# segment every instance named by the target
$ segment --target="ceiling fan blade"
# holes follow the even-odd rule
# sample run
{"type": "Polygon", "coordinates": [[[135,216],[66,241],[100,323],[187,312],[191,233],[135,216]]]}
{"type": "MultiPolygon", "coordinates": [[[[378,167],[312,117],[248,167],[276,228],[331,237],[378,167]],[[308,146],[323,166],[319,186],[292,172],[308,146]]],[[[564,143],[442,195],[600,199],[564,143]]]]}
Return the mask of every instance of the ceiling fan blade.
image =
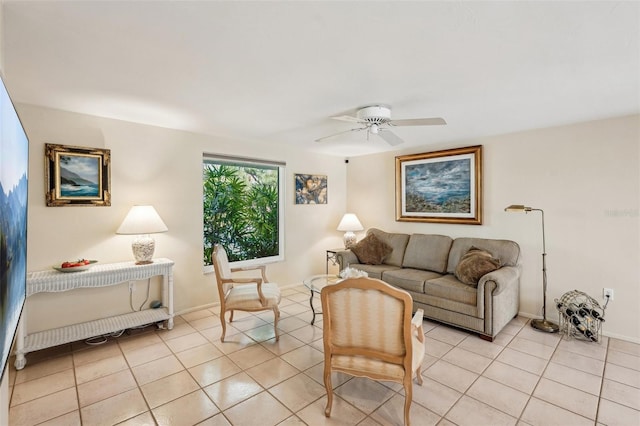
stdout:
{"type": "Polygon", "coordinates": [[[359,131],[367,129],[367,127],[362,127],[364,128],[355,128],[340,132],[326,136],[316,139],[315,138],[315,142],[321,142],[325,140],[326,139],[341,135],[342,134],[348,133],[356,131],[359,131]]]}
{"type": "Polygon", "coordinates": [[[361,123],[365,122],[365,121],[356,117],[345,115],[341,115],[339,116],[335,116],[329,117],[336,120],[350,122],[361,123]]]}
{"type": "Polygon", "coordinates": [[[446,121],[442,118],[438,117],[432,118],[411,119],[397,120],[390,120],[387,124],[394,126],[411,126],[434,125],[447,125],[446,121]]]}
{"type": "Polygon", "coordinates": [[[378,137],[379,136],[389,144],[393,146],[398,145],[404,143],[404,140],[403,140],[394,133],[389,130],[384,129],[380,129],[378,133],[378,137]]]}

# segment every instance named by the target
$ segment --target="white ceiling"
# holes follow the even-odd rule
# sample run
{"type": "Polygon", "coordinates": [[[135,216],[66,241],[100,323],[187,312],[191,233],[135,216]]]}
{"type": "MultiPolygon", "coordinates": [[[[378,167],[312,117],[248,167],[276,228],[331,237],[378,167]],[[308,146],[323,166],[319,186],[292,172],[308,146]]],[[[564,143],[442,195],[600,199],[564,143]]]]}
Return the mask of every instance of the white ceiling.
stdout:
{"type": "Polygon", "coordinates": [[[353,127],[327,117],[352,112],[354,108],[373,103],[391,104],[394,118],[444,117],[448,126],[400,127],[394,131],[407,142],[398,148],[456,141],[640,112],[640,2],[601,1],[534,2],[425,1],[288,1],[4,1],[4,74],[14,101],[194,132],[279,144],[342,156],[353,156],[393,149],[376,136],[367,142],[365,132],[354,132],[317,144],[313,139],[353,127]]]}

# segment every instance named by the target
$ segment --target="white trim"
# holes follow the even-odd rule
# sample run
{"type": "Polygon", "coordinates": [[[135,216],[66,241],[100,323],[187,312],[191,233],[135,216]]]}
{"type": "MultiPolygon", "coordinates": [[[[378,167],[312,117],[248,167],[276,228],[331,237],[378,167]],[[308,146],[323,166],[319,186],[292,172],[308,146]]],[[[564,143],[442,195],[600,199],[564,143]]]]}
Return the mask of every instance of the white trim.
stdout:
{"type": "MultiPolygon", "coordinates": [[[[266,160],[250,158],[207,153],[203,153],[203,163],[210,163],[217,164],[222,163],[238,165],[246,165],[269,166],[277,168],[278,172],[278,243],[279,251],[278,255],[267,257],[234,262],[230,262],[230,267],[247,267],[279,262],[285,261],[285,216],[287,195],[286,188],[286,162],[271,160],[266,160]]],[[[215,271],[212,265],[203,265],[203,274],[209,274],[215,271]]]]}
{"type": "MultiPolygon", "coordinates": [[[[613,338],[633,343],[640,344],[640,339],[622,335],[614,333],[606,332],[603,329],[602,335],[606,337],[613,338]]],[[[518,316],[520,316],[531,319],[536,319],[536,318],[540,319],[543,317],[534,315],[524,312],[518,312],[518,316]]]]}
{"type": "MultiPolygon", "coordinates": [[[[220,306],[220,302],[215,302],[207,304],[196,306],[198,307],[187,308],[178,312],[175,312],[174,315],[182,315],[206,309],[214,308],[220,306]]],[[[288,284],[290,285],[279,286],[279,290],[284,290],[292,288],[301,286],[303,284],[301,283],[288,284]]]]}

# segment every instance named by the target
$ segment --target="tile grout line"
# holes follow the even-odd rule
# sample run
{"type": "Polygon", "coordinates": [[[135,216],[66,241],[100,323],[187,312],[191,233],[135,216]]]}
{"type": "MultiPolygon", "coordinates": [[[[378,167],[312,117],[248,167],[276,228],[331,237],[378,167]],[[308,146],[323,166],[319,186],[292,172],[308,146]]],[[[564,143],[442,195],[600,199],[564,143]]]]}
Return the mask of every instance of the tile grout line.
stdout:
{"type": "MultiPolygon", "coordinates": [[[[302,343],[302,345],[296,348],[290,349],[282,353],[273,352],[263,345],[270,340],[263,340],[257,339],[248,334],[253,328],[242,330],[238,329],[238,334],[246,336],[252,343],[239,349],[227,353],[220,351],[220,356],[214,359],[224,358],[228,359],[232,364],[237,366],[240,370],[237,374],[244,373],[248,375],[251,379],[255,381],[252,376],[247,373],[249,369],[255,367],[243,368],[234,362],[232,354],[247,347],[251,347],[257,345],[269,353],[272,357],[268,360],[261,362],[255,366],[262,365],[270,360],[279,358],[297,370],[297,372],[292,378],[301,374],[317,383],[317,382],[310,374],[309,370],[315,367],[323,361],[303,370],[300,370],[281,357],[286,354],[302,347],[307,347],[317,350],[314,345],[317,340],[307,342],[293,336],[291,333],[305,328],[301,326],[290,330],[281,334],[281,336],[288,335],[293,339],[302,343]]],[[[511,414],[505,412],[491,405],[478,400],[469,395],[468,392],[474,385],[482,377],[508,387],[515,390],[521,391],[517,389],[488,377],[484,376],[488,369],[497,362],[499,357],[513,340],[517,337],[531,342],[546,346],[545,344],[535,340],[531,340],[526,336],[519,336],[527,325],[528,321],[520,326],[516,334],[512,336],[508,343],[504,346],[500,345],[501,349],[497,352],[495,356],[487,357],[491,361],[479,373],[460,366],[454,363],[451,364],[460,368],[473,373],[477,375],[468,387],[460,395],[444,414],[440,415],[419,403],[415,401],[412,402],[439,417],[441,421],[445,420],[450,422],[446,417],[459,402],[462,397],[466,396],[498,411],[512,417],[511,414]]],[[[177,336],[169,339],[160,338],[162,342],[172,356],[176,358],[180,364],[182,371],[186,370],[189,377],[197,383],[198,388],[192,392],[203,391],[207,396],[208,400],[210,400],[219,411],[219,413],[228,421],[230,421],[225,414],[226,411],[253,397],[252,396],[235,403],[224,410],[221,410],[204,390],[205,386],[201,386],[183,362],[176,354],[191,349],[191,347],[179,352],[174,351],[167,342],[189,334],[198,334],[203,337],[207,342],[202,345],[211,344],[218,347],[202,333],[204,331],[214,327],[207,327],[202,329],[190,327],[194,328],[192,332],[177,336]]],[[[540,373],[535,375],[537,378],[536,382],[532,389],[531,393],[527,395],[527,399],[516,421],[524,422],[522,417],[527,407],[531,402],[534,397],[534,393],[540,384],[546,372],[549,368],[554,356],[561,351],[574,352],[562,347],[562,338],[557,341],[553,347],[553,351],[548,359],[540,358],[545,360],[544,367],[540,373]]],[[[280,382],[274,384],[268,388],[259,383],[261,391],[257,393],[265,392],[278,401],[291,413],[285,420],[293,418],[307,424],[299,417],[298,413],[320,400],[326,395],[326,393],[298,408],[295,412],[282,401],[271,393],[271,389],[290,379],[290,377],[280,382]]],[[[71,347],[69,353],[65,354],[56,354],[52,358],[62,357],[67,355],[71,357],[71,362],[73,373],[75,388],[75,393],[78,406],[78,416],[82,422],[82,407],[80,407],[80,398],[77,371],[76,358],[74,355],[84,350],[71,347]]],[[[340,397],[348,406],[353,408],[365,416],[359,423],[365,422],[368,420],[378,423],[370,416],[377,412],[391,400],[399,395],[402,396],[399,390],[388,387],[385,387],[390,391],[390,396],[379,404],[368,414],[363,412],[348,401],[340,397]]],[[[600,404],[602,400],[602,392],[604,388],[604,376],[607,366],[611,348],[611,342],[609,338],[606,343],[605,354],[605,358],[603,362],[602,374],[600,383],[597,406],[596,405],[595,419],[596,423],[600,413],[600,404]]],[[[475,335],[469,334],[452,346],[441,355],[435,358],[435,361],[424,370],[422,376],[429,378],[424,373],[439,360],[447,361],[442,359],[455,348],[459,348],[477,356],[485,357],[483,353],[478,353],[460,346],[464,342],[475,335]]],[[[153,421],[157,423],[155,416],[144,394],[136,376],[133,375],[135,383],[145,402],[146,407],[153,421]]],[[[124,353],[123,349],[119,341],[114,344],[118,344],[119,353],[124,359],[131,374],[134,374],[129,360],[124,353]]],[[[287,314],[287,318],[296,318],[304,321],[305,314],[310,314],[310,309],[306,312],[300,312],[296,314],[287,314]]],[[[586,419],[584,416],[566,408],[550,403],[563,410],[586,419]]],[[[14,377],[10,396],[10,400],[13,398],[17,379],[17,375],[14,377]]],[[[293,301],[292,304],[297,304],[309,309],[308,306],[304,306],[303,302],[293,301]]],[[[561,382],[557,381],[558,383],[581,391],[581,389],[576,387],[567,385],[561,382]]],[[[518,367],[506,364],[514,368],[517,368],[527,373],[534,374],[527,370],[523,370],[518,367]]],[[[213,310],[206,309],[215,317],[218,317],[213,310]]],[[[519,349],[511,348],[513,350],[520,353],[527,354],[519,349]]],[[[343,386],[349,381],[346,381],[335,388],[334,390],[343,386]]],[[[443,325],[436,323],[434,327],[430,331],[443,325]]],[[[585,357],[593,359],[600,360],[589,355],[584,355],[585,357]]],[[[434,340],[448,345],[450,344],[438,339],[434,340]]],[[[447,385],[443,384],[436,380],[437,383],[454,390],[447,385]]],[[[587,374],[594,375],[588,371],[578,370],[587,374]]],[[[558,364],[563,368],[572,368],[562,364],[558,364]]],[[[184,323],[190,325],[190,321],[184,320],[184,323]]],[[[547,379],[556,382],[556,380],[547,377],[547,379]]],[[[65,413],[55,418],[70,414],[65,413]]],[[[263,321],[265,320],[255,315],[254,316],[263,321]]],[[[636,357],[634,353],[628,355],[636,357]]],[[[626,354],[628,353],[622,350],[622,353],[626,354]]],[[[169,403],[164,401],[163,405],[169,403]]],[[[636,411],[633,407],[628,407],[636,411]]],[[[161,380],[161,378],[153,381],[161,380]]],[[[316,327],[320,330],[323,329],[316,327]]],[[[296,309],[292,309],[294,312],[296,309]]],[[[263,324],[259,326],[265,326],[263,324]]],[[[632,385],[626,385],[632,387],[632,385]]],[[[174,398],[173,401],[178,398],[174,398]]],[[[297,292],[301,294],[302,292],[297,292]]],[[[48,419],[48,421],[53,419],[48,419]]]]}

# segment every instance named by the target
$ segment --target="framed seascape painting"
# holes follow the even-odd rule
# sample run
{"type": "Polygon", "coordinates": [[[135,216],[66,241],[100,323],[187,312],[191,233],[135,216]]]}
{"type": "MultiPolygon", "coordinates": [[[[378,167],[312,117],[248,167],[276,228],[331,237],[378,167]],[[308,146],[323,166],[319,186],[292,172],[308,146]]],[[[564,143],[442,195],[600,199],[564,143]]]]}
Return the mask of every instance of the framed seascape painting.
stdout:
{"type": "Polygon", "coordinates": [[[447,223],[480,225],[482,221],[482,145],[469,147],[396,157],[396,221],[402,221],[447,223]]]}
{"type": "Polygon", "coordinates": [[[295,204],[327,204],[327,175],[298,174],[294,174],[295,186],[295,204]]]}
{"type": "Polygon", "coordinates": [[[45,162],[46,198],[47,206],[71,206],[75,205],[94,206],[110,206],[111,202],[110,181],[110,150],[93,148],[49,144],[45,144],[45,162]]]}

